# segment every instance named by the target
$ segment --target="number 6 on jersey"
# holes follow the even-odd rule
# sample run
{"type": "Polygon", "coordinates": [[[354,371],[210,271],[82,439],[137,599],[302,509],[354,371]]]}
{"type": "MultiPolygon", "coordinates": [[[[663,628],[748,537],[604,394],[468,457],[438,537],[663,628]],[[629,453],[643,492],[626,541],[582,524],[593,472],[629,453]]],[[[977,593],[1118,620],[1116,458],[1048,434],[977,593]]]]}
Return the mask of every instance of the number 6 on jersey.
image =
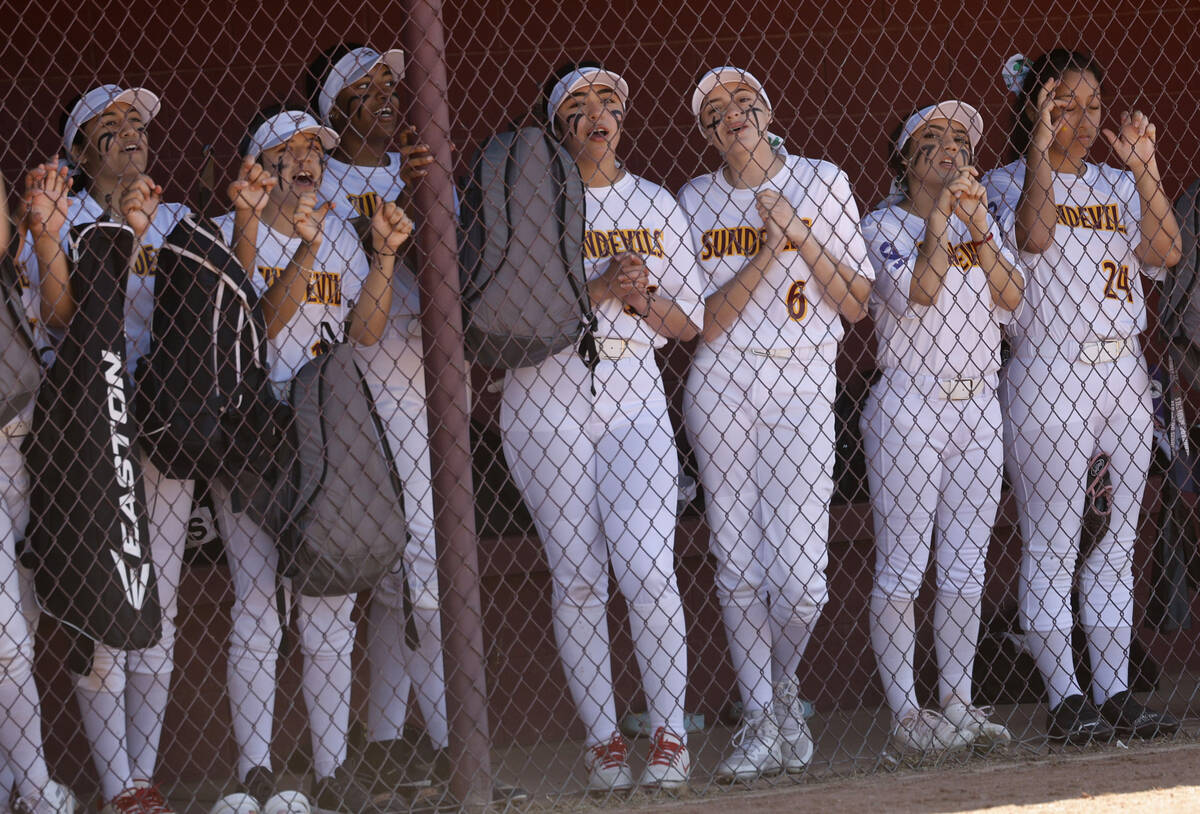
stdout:
{"type": "Polygon", "coordinates": [[[786,299],[786,303],[789,315],[791,319],[798,322],[803,320],[807,314],[808,306],[807,300],[804,293],[806,281],[800,280],[792,283],[788,291],[786,299]]]}

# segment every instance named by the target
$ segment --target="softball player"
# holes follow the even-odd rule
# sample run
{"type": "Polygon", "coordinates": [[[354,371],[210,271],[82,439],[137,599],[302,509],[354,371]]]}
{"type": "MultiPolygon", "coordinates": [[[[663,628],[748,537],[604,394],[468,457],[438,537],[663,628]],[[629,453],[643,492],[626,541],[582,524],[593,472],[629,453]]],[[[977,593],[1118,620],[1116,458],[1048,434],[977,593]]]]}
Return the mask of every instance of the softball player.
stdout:
{"type": "Polygon", "coordinates": [[[683,717],[687,658],[682,604],[674,571],[675,502],[678,461],[663,384],[653,351],[669,338],[687,339],[695,335],[698,309],[692,247],[682,215],[668,191],[619,167],[615,153],[623,135],[629,89],[624,78],[596,66],[566,71],[547,93],[546,116],[574,159],[586,187],[585,259],[589,294],[599,323],[595,334],[601,356],[593,371],[572,347],[534,366],[508,371],[504,380],[500,420],[505,458],[544,544],[553,580],[552,605],[557,644],[572,697],[587,732],[585,762],[591,791],[626,789],[633,785],[625,741],[617,729],[607,617],[607,583],[610,564],[629,608],[630,624],[653,735],[648,764],[638,783],[674,789],[686,784],[690,769],[683,717]]]}
{"type": "Polygon", "coordinates": [[[1179,229],[1159,179],[1154,128],[1142,112],[1122,113],[1118,131],[1100,130],[1102,70],[1089,55],[1057,49],[1034,61],[1019,85],[1013,141],[1019,160],[989,173],[984,182],[1001,219],[1014,218],[1012,236],[1028,281],[1024,303],[1010,327],[1013,356],[1003,375],[1001,399],[1006,406],[1005,455],[1015,489],[1024,548],[1021,562],[1020,609],[1027,642],[1046,684],[1050,703],[1048,730],[1053,739],[1076,741],[1132,734],[1143,736],[1176,731],[1177,720],[1139,704],[1128,691],[1129,648],[1132,635],[1132,552],[1150,459],[1152,424],[1148,375],[1138,336],[1147,327],[1142,278],[1161,279],[1160,268],[1179,260],[1179,229]],[[1070,637],[1072,622],[1070,595],[1079,545],[1087,461],[1098,451],[1108,454],[1113,488],[1109,529],[1085,559],[1079,575],[1080,620],[1087,637],[1094,705],[1083,694],[1075,675],[1070,637]],[[1101,132],[1127,170],[1087,162],[1088,152],[1101,132]]]}
{"type": "Polygon", "coordinates": [[[834,452],[835,357],[843,331],[841,317],[854,322],[865,315],[873,275],[858,227],[859,216],[846,175],[831,163],[776,153],[767,137],[772,108],[760,81],[742,69],[721,66],[702,75],[690,104],[705,141],[723,154],[723,167],[686,184],[678,202],[690,220],[704,281],[704,329],[686,386],[684,418],[697,458],[718,569],[718,593],[746,713],[733,750],[717,768],[719,780],[745,779],[782,770],[800,772],[810,762],[814,746],[797,697],[797,668],[826,598],[825,574],[834,452]]]}
{"type": "MultiPolygon", "coordinates": [[[[440,755],[449,745],[432,496],[418,284],[412,271],[402,264],[394,272],[391,310],[383,337],[374,345],[359,347],[359,356],[389,438],[404,488],[405,515],[410,535],[404,562],[419,640],[416,651],[405,645],[402,584],[398,573],[375,589],[370,610],[367,652],[370,669],[366,730],[367,742],[366,765],[377,767],[382,778],[392,774],[388,768],[411,769],[402,739],[410,692],[414,688],[430,740],[440,755]]],[[[404,74],[403,52],[393,49],[380,54],[366,47],[343,47],[329,55],[327,69],[313,74],[319,82],[312,94],[322,118],[338,131],[341,140],[326,163],[320,196],[332,204],[334,214],[345,219],[370,218],[385,201],[406,205],[412,185],[422,177],[433,159],[426,145],[414,143],[411,129],[402,132],[400,152],[387,152],[400,126],[397,84],[404,74]]]]}
{"type": "MultiPolygon", "coordinates": [[[[27,179],[30,237],[22,254],[24,270],[40,296],[40,315],[51,334],[66,328],[77,309],[68,278],[68,227],[106,220],[129,224],[142,246],[129,271],[126,292],[126,358],[129,372],[150,349],[156,254],[173,228],[189,210],[184,204],[161,202],[162,189],[145,173],[149,159],[148,125],[161,107],[158,97],[146,89],[105,85],[89,90],[70,107],[62,128],[63,147],[77,167],[84,189],[67,197],[66,170],[55,163],[36,168],[27,179]]],[[[91,672],[75,680],[84,731],[90,743],[107,812],[169,811],[165,800],[152,783],[172,672],[178,587],[193,492],[193,481],[166,478],[144,456],[141,461],[148,510],[151,548],[162,612],[162,638],[152,647],[130,653],[96,643],[91,672]]]]}
{"type": "Polygon", "coordinates": [[[877,275],[870,306],[876,329],[881,378],[873,385],[862,418],[875,531],[876,567],[871,602],[871,639],[887,701],[894,717],[893,740],[902,750],[926,752],[958,747],[976,741],[1007,742],[1012,738],[1003,726],[988,721],[987,711],[971,704],[972,674],[979,627],[986,555],[999,501],[1002,463],[1001,418],[996,391],[999,367],[1000,326],[1020,303],[1023,281],[990,216],[973,158],[984,129],[981,115],[972,107],[953,100],[920,109],[903,121],[889,150],[902,199],[868,214],[861,227],[877,275]],[[916,698],[914,668],[916,633],[914,609],[931,553],[930,534],[936,532],[937,593],[934,618],[941,710],[922,709],[916,698]]]}
{"type": "MultiPolygon", "coordinates": [[[[369,223],[374,254],[369,266],[353,228],[317,202],[325,151],[337,145],[337,135],[304,112],[285,110],[252,124],[238,181],[230,187],[235,209],[216,221],[247,267],[259,295],[267,328],[270,377],[281,398],[298,369],[320,351],[330,331],[339,336],[344,323],[350,340],[371,345],[382,335],[391,297],[391,276],[395,253],[411,232],[411,221],[393,204],[380,207],[369,223]]],[[[278,558],[274,538],[243,513],[234,511],[228,490],[214,486],[216,509],[228,550],[235,596],[229,650],[229,691],[239,755],[239,775],[249,798],[226,798],[221,807],[245,810],[270,799],[276,787],[269,753],[282,622],[276,607],[278,558]]],[[[302,687],[308,712],[316,778],[311,799],[317,810],[342,814],[387,811],[355,778],[346,763],[350,705],[353,595],[336,597],[292,596],[298,611],[298,633],[303,656],[302,687]]],[[[290,789],[277,804],[280,808],[305,813],[309,802],[290,789]]]]}
{"type": "MultiPolygon", "coordinates": [[[[18,800],[31,814],[73,814],[75,801],[69,789],[51,780],[44,757],[40,705],[33,673],[33,651],[38,612],[33,597],[32,574],[18,563],[16,554],[28,519],[29,481],[20,447],[29,430],[33,409],[32,403],[0,430],[0,704],[4,717],[0,724],[0,766],[4,767],[0,787],[5,797],[4,808],[11,809],[18,800]],[[16,797],[10,797],[15,784],[16,797]]],[[[18,274],[17,285],[25,315],[34,323],[38,299],[22,273],[18,274]]],[[[6,188],[0,179],[0,254],[7,252],[10,237],[6,188]]],[[[40,195],[28,200],[35,205],[30,215],[39,234],[47,229],[49,196],[40,195]]],[[[60,174],[51,185],[65,198],[65,180],[60,174]]],[[[57,223],[50,223],[51,240],[58,241],[57,223]]]]}

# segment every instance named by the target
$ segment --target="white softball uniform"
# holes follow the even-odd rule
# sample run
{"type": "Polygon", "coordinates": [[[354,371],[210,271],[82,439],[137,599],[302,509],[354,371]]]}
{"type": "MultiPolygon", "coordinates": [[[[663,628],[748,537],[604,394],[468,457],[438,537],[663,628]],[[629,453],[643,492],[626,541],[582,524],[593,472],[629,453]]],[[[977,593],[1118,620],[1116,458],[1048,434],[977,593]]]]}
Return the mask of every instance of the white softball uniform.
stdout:
{"type": "MultiPolygon", "coordinates": [[[[163,615],[163,634],[158,643],[146,649],[127,653],[97,644],[91,675],[78,678],[77,687],[84,727],[92,747],[105,800],[128,788],[133,778],[152,776],[173,664],[177,595],[194,489],[192,480],[176,480],[162,476],[145,456],[141,460],[148,511],[151,553],[163,615]],[[137,702],[125,688],[127,680],[144,690],[137,702]]],[[[170,232],[189,211],[184,204],[160,202],[127,278],[125,316],[127,370],[132,373],[139,359],[150,351],[157,255],[170,232]]],[[[108,219],[104,209],[85,191],[73,195],[67,222],[59,240],[69,258],[69,228],[108,219]]],[[[29,284],[31,317],[36,319],[41,271],[28,235],[20,259],[29,284]]]]}
{"type": "MultiPolygon", "coordinates": [[[[799,253],[789,244],[771,266],[732,328],[698,348],[686,386],[684,418],[697,457],[714,553],[718,561],[718,589],[743,698],[748,708],[767,709],[772,699],[772,682],[794,674],[810,632],[825,603],[829,504],[833,492],[835,359],[844,331],[836,304],[829,301],[799,253]]],[[[722,170],[694,179],[681,190],[678,201],[690,220],[707,297],[735,276],[755,255],[766,229],[755,207],[755,195],[766,190],[777,190],[789,201],[832,257],[868,279],[874,278],[858,226],[859,216],[846,175],[832,163],[787,155],[784,168],[760,187],[742,190],[729,185],[722,170]]]]}
{"type": "MultiPolygon", "coordinates": [[[[1135,255],[1140,236],[1141,205],[1131,173],[1088,163],[1081,176],[1054,174],[1053,197],[1059,211],[1052,244],[1043,254],[1019,253],[1027,280],[1024,304],[1010,328],[1013,356],[1003,375],[1000,398],[1005,407],[1005,455],[1015,489],[1025,547],[1021,567],[1021,615],[1027,631],[1067,633],[1071,627],[1070,595],[1082,524],[1085,474],[1090,456],[1101,451],[1110,454],[1113,491],[1110,529],[1085,560],[1080,579],[1082,621],[1093,647],[1111,631],[1127,631],[1121,654],[1093,652],[1092,663],[1111,675],[1101,695],[1102,679],[1096,682],[1098,701],[1125,687],[1132,608],[1132,549],[1150,461],[1152,424],[1148,375],[1137,335],[1147,327],[1142,276],[1161,279],[1161,272],[1144,268],[1135,255]]],[[[984,180],[990,199],[1003,215],[1017,211],[1026,167],[1023,159],[988,173],[984,180]]],[[[1069,651],[1059,659],[1063,670],[1073,674],[1069,651]]]]}
{"type": "MultiPolygon", "coordinates": [[[[392,303],[385,334],[376,345],[356,347],[356,353],[374,395],[380,417],[384,421],[404,490],[404,507],[409,536],[403,560],[418,627],[419,647],[411,651],[404,642],[403,589],[398,573],[375,589],[369,620],[368,658],[372,669],[368,697],[367,734],[369,741],[399,739],[407,716],[410,690],[415,683],[418,702],[436,748],[448,745],[439,591],[437,577],[428,427],[421,333],[419,286],[412,270],[398,261],[392,279],[392,303]]],[[[383,202],[397,201],[405,186],[400,177],[402,156],[390,152],[385,166],[359,166],[328,157],[321,187],[322,197],[334,203],[334,213],[348,219],[356,217],[371,218],[383,202]]]]}
{"type": "MultiPolygon", "coordinates": [[[[275,598],[281,581],[290,605],[295,604],[303,660],[302,687],[308,712],[317,776],[327,777],[346,760],[354,625],[350,622],[355,596],[325,597],[291,596],[287,580],[278,579],[278,554],[273,537],[243,513],[234,513],[229,492],[221,484],[212,483],[214,506],[227,547],[234,593],[229,651],[229,687],[235,736],[239,747],[239,778],[256,766],[271,767],[270,750],[276,683],[276,662],[283,629],[275,598]]],[[[331,212],[325,217],[324,232],[304,300],[284,329],[268,342],[270,377],[281,397],[297,371],[328,341],[327,329],[340,340],[349,311],[349,302],[359,295],[367,274],[367,262],[351,226],[331,212]]],[[[253,284],[261,296],[282,273],[300,246],[300,238],[287,236],[259,223],[253,284]]],[[[227,240],[232,241],[234,214],[230,213],[215,219],[227,240]]]]}
{"type": "MultiPolygon", "coordinates": [[[[949,219],[946,246],[952,263],[933,305],[912,304],[910,293],[927,221],[895,204],[868,214],[861,225],[877,276],[869,304],[878,338],[877,360],[883,374],[872,387],[863,411],[862,423],[875,534],[876,564],[872,596],[871,636],[888,704],[898,719],[918,708],[913,667],[916,640],[913,608],[933,550],[935,554],[938,602],[935,612],[935,638],[942,698],[959,696],[969,703],[988,546],[999,502],[1002,464],[1001,415],[996,393],[1001,325],[1011,314],[995,305],[968,228],[957,216],[949,219]]],[[[1003,231],[992,225],[991,241],[1011,263],[1011,253],[999,245],[1003,231]]]]}
{"type": "MultiPolygon", "coordinates": [[[[678,459],[661,375],[653,348],[666,342],[635,316],[625,314],[620,303],[609,299],[596,308],[601,359],[593,373],[571,347],[534,366],[509,371],[505,376],[500,418],[505,458],[545,547],[552,576],[555,632],[570,689],[591,743],[607,740],[616,729],[606,611],[609,564],[629,607],[632,632],[653,728],[663,726],[682,737],[686,668],[683,613],[674,568],[678,459]]],[[[618,253],[635,252],[642,256],[659,294],[673,300],[697,326],[700,321],[699,287],[687,225],[672,196],[660,186],[627,173],[612,186],[586,189],[585,263],[589,279],[600,276],[618,253]]]]}
{"type": "MultiPolygon", "coordinates": [[[[984,557],[998,505],[1002,456],[1000,411],[996,395],[1001,325],[1010,314],[994,304],[968,229],[957,216],[949,218],[947,250],[953,262],[933,306],[914,305],[908,298],[926,226],[925,219],[894,205],[868,214],[861,225],[876,274],[870,305],[878,340],[877,362],[882,371],[867,400],[862,421],[871,483],[877,557],[876,590],[889,595],[898,592],[915,598],[923,580],[929,555],[930,537],[936,525],[938,582],[943,589],[977,596],[982,594],[984,557]]],[[[1002,231],[993,227],[992,240],[1010,262],[1016,262],[1000,244],[1002,231]]]]}

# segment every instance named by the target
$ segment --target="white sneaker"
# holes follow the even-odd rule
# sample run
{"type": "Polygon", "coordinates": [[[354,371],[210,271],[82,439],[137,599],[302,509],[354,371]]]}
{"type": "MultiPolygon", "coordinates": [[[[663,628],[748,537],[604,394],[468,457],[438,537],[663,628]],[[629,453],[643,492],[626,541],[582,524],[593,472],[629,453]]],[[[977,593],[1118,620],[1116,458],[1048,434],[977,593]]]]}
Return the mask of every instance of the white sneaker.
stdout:
{"type": "Polygon", "coordinates": [[[210,810],[209,814],[262,814],[259,802],[251,795],[239,792],[227,795],[219,799],[210,810]]]}
{"type": "Polygon", "coordinates": [[[945,719],[957,727],[961,736],[968,738],[970,743],[975,743],[985,746],[992,746],[1008,744],[1012,741],[1011,733],[1001,724],[990,721],[991,709],[987,707],[977,707],[956,701],[945,708],[942,713],[945,719]]]}
{"type": "Polygon", "coordinates": [[[5,805],[4,810],[10,814],[74,814],[78,807],[78,802],[69,788],[62,784],[50,780],[43,790],[41,797],[42,806],[38,806],[36,802],[32,803],[23,798],[13,796],[10,800],[11,808],[5,805]]]}
{"type": "Polygon", "coordinates": [[[619,731],[614,731],[609,740],[588,747],[585,751],[585,764],[588,774],[588,791],[605,792],[632,789],[634,784],[628,761],[628,745],[619,731]]]}
{"type": "Polygon", "coordinates": [[[894,745],[903,752],[929,753],[946,751],[962,747],[969,743],[959,732],[957,727],[935,710],[924,709],[910,714],[896,723],[891,733],[891,738],[894,745]]]}
{"type": "Polygon", "coordinates": [[[716,780],[724,782],[753,779],[779,773],[782,767],[780,740],[778,726],[772,716],[765,711],[752,712],[748,711],[743,714],[743,723],[732,739],[732,753],[720,762],[716,771],[716,780]]]}
{"type": "Polygon", "coordinates": [[[802,773],[811,761],[815,750],[813,738],[803,713],[803,705],[798,696],[798,683],[792,678],[781,681],[774,685],[774,707],[779,730],[782,768],[789,773],[802,773]]]}
{"type": "Polygon", "coordinates": [[[659,726],[654,735],[648,763],[639,783],[645,787],[656,787],[669,790],[678,789],[686,785],[690,774],[691,765],[690,754],[683,738],[659,726]]]}

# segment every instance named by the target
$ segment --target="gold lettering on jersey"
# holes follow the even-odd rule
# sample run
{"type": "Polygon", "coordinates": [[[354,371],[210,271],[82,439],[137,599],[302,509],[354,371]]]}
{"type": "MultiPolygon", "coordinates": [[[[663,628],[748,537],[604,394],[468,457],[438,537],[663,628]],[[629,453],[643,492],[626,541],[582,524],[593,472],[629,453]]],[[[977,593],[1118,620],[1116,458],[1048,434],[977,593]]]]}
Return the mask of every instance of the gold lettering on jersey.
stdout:
{"type": "Polygon", "coordinates": [[[1103,231],[1112,231],[1124,234],[1128,231],[1121,220],[1119,204],[1103,204],[1083,206],[1075,206],[1064,204],[1060,204],[1056,206],[1058,224],[1070,227],[1103,231]]]}
{"type": "Polygon", "coordinates": [[[149,245],[143,245],[140,249],[139,253],[131,269],[135,275],[142,277],[150,276],[155,273],[158,250],[149,245]]]}
{"type": "Polygon", "coordinates": [[[627,252],[635,253],[643,256],[664,257],[665,253],[662,240],[663,234],[662,230],[637,229],[589,230],[584,235],[584,255],[587,260],[613,256],[627,252]]]}
{"type": "MultiPolygon", "coordinates": [[[[304,304],[315,304],[339,306],[342,304],[341,273],[330,272],[315,270],[310,273],[304,304]]],[[[257,270],[268,286],[273,285],[282,274],[285,269],[281,267],[258,266],[257,270]]]]}
{"type": "Polygon", "coordinates": [[[979,255],[976,247],[973,243],[969,242],[954,244],[948,241],[947,248],[952,261],[956,265],[964,271],[972,267],[980,265],[979,255]]]}
{"type": "MultiPolygon", "coordinates": [[[[701,250],[699,256],[701,261],[732,256],[744,256],[749,257],[757,254],[761,245],[766,239],[766,227],[756,228],[748,226],[717,228],[704,232],[701,237],[701,250]]],[[[789,238],[783,247],[783,251],[796,251],[797,247],[789,238]]],[[[812,218],[800,218],[807,226],[812,227],[812,218]]]]}
{"type": "Polygon", "coordinates": [[[380,205],[380,198],[378,194],[372,191],[362,194],[347,194],[346,198],[358,215],[370,218],[374,216],[380,205]]]}

